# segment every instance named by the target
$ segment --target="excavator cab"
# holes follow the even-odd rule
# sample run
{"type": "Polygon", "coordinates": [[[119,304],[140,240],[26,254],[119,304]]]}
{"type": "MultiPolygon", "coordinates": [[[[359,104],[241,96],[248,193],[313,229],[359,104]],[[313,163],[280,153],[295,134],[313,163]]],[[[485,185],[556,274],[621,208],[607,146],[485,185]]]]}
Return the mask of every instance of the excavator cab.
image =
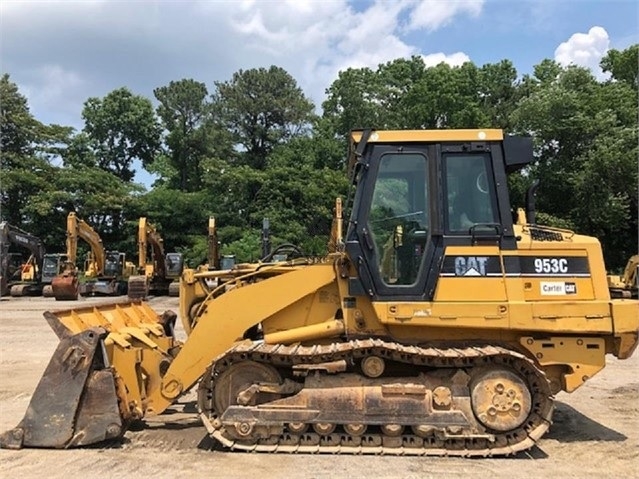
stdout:
{"type": "Polygon", "coordinates": [[[166,277],[174,279],[179,278],[184,268],[184,259],[182,253],[166,253],[166,277]]]}
{"type": "Polygon", "coordinates": [[[123,273],[125,261],[125,254],[117,251],[108,251],[106,254],[104,273],[104,277],[117,277],[122,275],[123,273]]]}

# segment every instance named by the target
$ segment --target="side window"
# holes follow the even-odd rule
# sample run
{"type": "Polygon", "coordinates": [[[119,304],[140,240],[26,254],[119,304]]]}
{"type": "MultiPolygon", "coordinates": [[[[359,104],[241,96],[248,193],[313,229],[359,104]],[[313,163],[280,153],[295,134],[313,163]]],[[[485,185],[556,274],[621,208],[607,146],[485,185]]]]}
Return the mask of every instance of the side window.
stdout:
{"type": "Polygon", "coordinates": [[[428,204],[426,157],[416,154],[405,154],[401,155],[386,155],[381,158],[378,174],[374,189],[368,221],[368,229],[373,239],[376,264],[383,282],[390,285],[410,285],[416,282],[422,258],[429,234],[428,204]]]}
{"type": "Polygon", "coordinates": [[[448,155],[444,157],[446,172],[448,227],[450,231],[467,233],[471,227],[480,224],[494,223],[498,222],[497,217],[495,192],[490,179],[489,160],[488,156],[478,154],[474,155],[448,155]]]}

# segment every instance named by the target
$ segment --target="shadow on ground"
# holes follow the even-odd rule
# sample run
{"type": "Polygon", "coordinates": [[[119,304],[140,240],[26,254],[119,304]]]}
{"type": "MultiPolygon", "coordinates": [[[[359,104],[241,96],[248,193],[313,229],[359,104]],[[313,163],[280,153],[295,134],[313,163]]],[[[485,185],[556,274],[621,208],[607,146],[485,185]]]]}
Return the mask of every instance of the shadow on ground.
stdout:
{"type": "Polygon", "coordinates": [[[547,439],[553,439],[563,443],[579,442],[586,441],[608,441],[617,442],[626,440],[628,437],[598,422],[591,419],[572,407],[564,403],[557,401],[552,425],[549,432],[543,437],[547,439]]]}

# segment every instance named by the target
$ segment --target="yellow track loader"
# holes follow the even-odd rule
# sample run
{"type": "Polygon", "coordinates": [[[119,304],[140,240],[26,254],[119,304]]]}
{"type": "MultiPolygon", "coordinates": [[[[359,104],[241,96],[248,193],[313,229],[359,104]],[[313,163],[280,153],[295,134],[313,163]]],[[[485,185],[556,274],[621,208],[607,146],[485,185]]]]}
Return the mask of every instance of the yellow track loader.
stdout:
{"type": "Polygon", "coordinates": [[[525,220],[514,222],[507,187],[507,174],[528,165],[533,159],[531,138],[504,136],[500,130],[363,131],[350,135],[349,170],[354,187],[353,201],[345,205],[351,216],[343,239],[338,213],[328,256],[235,266],[231,278],[219,284],[210,279],[230,271],[197,272],[186,269],[181,278],[180,315],[188,336],[183,344],[173,336],[174,314],[156,315],[146,303],[129,303],[44,314],[61,341],[20,424],[0,437],[2,447],[75,447],[120,437],[132,421],[159,414],[197,384],[199,414],[209,434],[227,449],[253,451],[475,456],[508,455],[531,448],[550,427],[556,393],[574,391],[605,367],[606,355],[629,358],[638,342],[639,301],[627,298],[611,299],[600,242],[594,238],[536,224],[534,210],[530,205],[525,220]]]}

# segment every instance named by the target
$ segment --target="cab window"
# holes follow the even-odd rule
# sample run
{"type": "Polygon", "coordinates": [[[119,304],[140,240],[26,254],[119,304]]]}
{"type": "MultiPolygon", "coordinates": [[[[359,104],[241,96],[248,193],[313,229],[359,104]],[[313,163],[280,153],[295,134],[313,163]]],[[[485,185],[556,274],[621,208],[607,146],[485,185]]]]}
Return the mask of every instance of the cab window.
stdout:
{"type": "Polygon", "coordinates": [[[488,155],[479,154],[469,155],[462,155],[452,154],[444,156],[444,161],[446,173],[447,201],[447,218],[448,230],[452,232],[462,232],[468,234],[471,228],[483,225],[498,223],[497,214],[495,191],[492,185],[488,155]]]}
{"type": "Polygon", "coordinates": [[[390,285],[412,285],[416,282],[427,240],[429,227],[427,177],[427,160],[422,154],[388,154],[381,158],[377,179],[374,187],[368,223],[368,229],[373,239],[376,264],[383,282],[390,285]]]}

